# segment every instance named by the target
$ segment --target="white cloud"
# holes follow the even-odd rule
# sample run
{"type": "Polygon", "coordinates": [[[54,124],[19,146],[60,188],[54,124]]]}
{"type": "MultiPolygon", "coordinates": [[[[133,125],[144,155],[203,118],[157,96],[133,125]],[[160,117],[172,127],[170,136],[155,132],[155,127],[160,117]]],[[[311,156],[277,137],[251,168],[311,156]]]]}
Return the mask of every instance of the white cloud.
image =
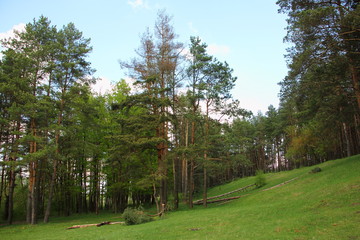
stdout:
{"type": "MultiPolygon", "coordinates": [[[[230,52],[230,47],[223,45],[211,44],[207,46],[207,53],[212,56],[218,57],[222,57],[227,56],[230,52]]],[[[185,57],[188,60],[192,60],[192,56],[189,48],[185,48],[182,52],[181,55],[185,57]]]]}
{"type": "Polygon", "coordinates": [[[188,48],[184,48],[181,52],[180,54],[184,57],[185,57],[186,60],[192,60],[193,58],[192,54],[190,53],[190,49],[188,48]]]}
{"type": "Polygon", "coordinates": [[[142,0],[129,0],[128,3],[131,7],[135,9],[138,8],[142,8],[149,9],[149,6],[147,2],[142,0]]]}
{"type": "Polygon", "coordinates": [[[192,22],[188,22],[188,26],[190,30],[193,34],[198,35],[199,33],[199,31],[194,27],[192,22]]]}
{"type": "Polygon", "coordinates": [[[27,26],[23,23],[19,23],[21,24],[14,25],[11,29],[6,32],[0,33],[0,40],[16,37],[15,36],[14,30],[21,32],[25,30],[25,26],[27,26]]]}
{"type": "Polygon", "coordinates": [[[223,45],[212,44],[208,45],[207,49],[209,54],[212,55],[228,55],[230,52],[230,48],[228,46],[224,45],[223,45]]]}
{"type": "Polygon", "coordinates": [[[133,94],[134,94],[139,91],[138,87],[135,85],[136,79],[129,77],[125,77],[124,79],[125,81],[131,89],[130,93],[131,92],[133,94]]]}
{"type": "MultiPolygon", "coordinates": [[[[91,86],[92,92],[100,95],[104,95],[111,92],[116,84],[116,82],[112,81],[105,77],[99,77],[97,81],[94,85],[91,86]]],[[[135,84],[135,79],[129,77],[125,77],[124,79],[131,89],[130,93],[134,94],[139,91],[139,90],[135,84]]]]}
{"type": "Polygon", "coordinates": [[[96,84],[92,85],[91,88],[93,92],[98,94],[103,95],[111,91],[112,87],[112,82],[111,84],[110,80],[105,77],[101,77],[97,80],[96,84]]]}
{"type": "MultiPolygon", "coordinates": [[[[3,40],[11,38],[14,38],[15,36],[14,30],[21,32],[25,30],[25,26],[27,26],[23,23],[21,23],[16,25],[15,25],[9,30],[5,32],[1,33],[0,34],[0,41],[3,40]]],[[[4,48],[0,43],[0,50],[1,51],[5,49],[4,48]]],[[[3,55],[1,52],[0,53],[0,59],[2,59],[3,55]]]]}

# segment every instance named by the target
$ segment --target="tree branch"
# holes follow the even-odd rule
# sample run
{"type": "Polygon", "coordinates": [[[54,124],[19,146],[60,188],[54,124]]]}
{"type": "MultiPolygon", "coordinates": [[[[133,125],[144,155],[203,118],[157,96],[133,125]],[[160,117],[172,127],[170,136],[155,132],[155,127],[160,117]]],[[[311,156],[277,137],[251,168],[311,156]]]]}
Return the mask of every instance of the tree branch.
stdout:
{"type": "Polygon", "coordinates": [[[71,227],[66,228],[68,229],[84,228],[86,227],[95,226],[99,227],[105,225],[121,224],[123,224],[126,222],[113,222],[108,221],[104,222],[96,224],[91,224],[79,225],[75,225],[71,227]]]}

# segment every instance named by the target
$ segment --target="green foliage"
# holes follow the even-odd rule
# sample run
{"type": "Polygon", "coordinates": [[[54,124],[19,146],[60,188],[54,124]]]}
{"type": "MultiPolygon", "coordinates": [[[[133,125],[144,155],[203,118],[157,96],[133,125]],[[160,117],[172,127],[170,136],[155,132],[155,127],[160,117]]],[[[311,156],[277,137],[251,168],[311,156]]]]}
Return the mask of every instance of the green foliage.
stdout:
{"type": "Polygon", "coordinates": [[[126,224],[129,225],[134,225],[148,222],[152,220],[151,217],[145,214],[142,208],[126,208],[123,213],[122,216],[124,219],[126,224]]]}
{"type": "Polygon", "coordinates": [[[264,172],[261,170],[257,170],[256,173],[255,184],[257,188],[260,188],[266,185],[266,180],[264,172]]]}
{"type": "MultiPolygon", "coordinates": [[[[207,54],[207,45],[199,38],[191,37],[190,54],[187,64],[182,57],[183,45],[176,41],[176,35],[165,12],[160,12],[152,35],[149,31],[143,35],[136,58],[127,63],[121,62],[121,66],[129,70],[129,75],[136,83],[138,88],[135,94],[124,80],[120,80],[106,96],[92,94],[90,85],[95,81],[90,76],[94,71],[87,60],[88,55],[92,50],[89,40],[71,23],[59,29],[43,16],[26,25],[25,31],[16,33],[16,38],[4,41],[3,59],[0,63],[0,107],[1,151],[5,167],[21,167],[30,174],[23,174],[24,181],[35,190],[30,192],[29,201],[38,199],[39,212],[46,205],[45,200],[52,187],[56,192],[54,202],[57,212],[69,214],[76,211],[98,211],[105,205],[119,213],[126,208],[130,195],[137,204],[152,203],[153,195],[159,194],[162,203],[168,201],[170,189],[174,189],[174,202],[177,195],[191,195],[203,186],[203,193],[207,192],[207,184],[218,184],[230,181],[235,178],[254,175],[254,169],[281,170],[311,165],[346,154],[350,155],[358,152],[359,109],[356,105],[357,77],[359,61],[358,54],[358,41],[359,8],[349,5],[351,1],[327,2],[295,0],[277,0],[281,10],[290,15],[287,40],[295,45],[289,51],[289,74],[282,83],[280,109],[270,106],[264,116],[261,112],[255,116],[240,108],[237,101],[231,101],[231,92],[236,80],[229,65],[207,54]],[[218,118],[231,115],[239,118],[224,124],[218,118]],[[344,6],[347,11],[341,10],[337,4],[344,6]]],[[[15,209],[26,200],[25,190],[17,186],[15,190],[15,209]],[[20,202],[18,192],[22,193],[20,202]]],[[[9,192],[9,171],[4,169],[2,180],[2,197],[9,192]]],[[[134,224],[143,221],[134,217],[141,217],[141,210],[130,209],[125,212],[134,224]]],[[[266,184],[264,172],[257,172],[254,178],[258,189],[266,184]]]]}
{"type": "Polygon", "coordinates": [[[323,170],[319,167],[317,167],[313,168],[310,172],[311,173],[317,173],[322,171],[323,170]]]}
{"type": "MultiPolygon", "coordinates": [[[[334,156],[344,156],[345,149],[348,156],[359,153],[359,148],[353,146],[349,139],[356,135],[359,124],[355,120],[359,114],[360,106],[359,72],[358,68],[360,59],[358,54],[359,50],[359,35],[357,30],[360,23],[358,1],[330,1],[326,2],[318,1],[278,0],[279,11],[288,14],[288,31],[285,40],[295,45],[288,49],[289,74],[281,83],[281,102],[280,106],[283,120],[292,133],[287,135],[287,156],[294,162],[301,164],[318,163],[322,159],[328,159],[334,156]]],[[[353,142],[359,142],[359,137],[353,142]]]]}
{"type": "Polygon", "coordinates": [[[26,204],[28,191],[28,187],[27,185],[21,186],[20,180],[16,183],[20,185],[20,186],[16,188],[15,187],[15,191],[14,196],[16,200],[14,203],[15,203],[14,208],[14,218],[17,219],[23,219],[21,218],[25,215],[26,209],[26,204]]]}
{"type": "MultiPolygon", "coordinates": [[[[16,181],[16,186],[18,186],[14,188],[14,199],[13,215],[14,221],[22,221],[23,217],[26,213],[26,205],[28,190],[28,186],[23,184],[19,178],[17,178],[16,181]]],[[[3,220],[4,222],[8,219],[5,219],[6,213],[5,215],[6,209],[5,207],[8,202],[6,196],[3,195],[3,198],[1,202],[0,209],[0,225],[3,220]]]]}

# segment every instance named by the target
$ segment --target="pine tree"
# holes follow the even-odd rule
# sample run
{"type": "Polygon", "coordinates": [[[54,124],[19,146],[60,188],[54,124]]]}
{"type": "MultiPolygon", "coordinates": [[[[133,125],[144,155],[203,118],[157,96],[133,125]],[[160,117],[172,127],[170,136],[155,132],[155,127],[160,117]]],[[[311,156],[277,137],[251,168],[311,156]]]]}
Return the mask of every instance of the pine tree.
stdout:
{"type": "Polygon", "coordinates": [[[51,211],[51,207],[58,166],[59,162],[61,165],[60,156],[61,155],[60,148],[60,139],[62,128],[64,125],[64,116],[66,112],[67,103],[71,97],[71,88],[78,83],[89,83],[93,79],[87,79],[87,77],[93,73],[93,69],[90,68],[90,63],[86,61],[86,58],[92,49],[89,45],[90,39],[83,38],[82,33],[77,29],[73,23],[68,23],[57,35],[57,41],[59,48],[56,57],[56,66],[52,72],[54,79],[54,85],[60,90],[55,93],[55,100],[57,103],[57,117],[55,133],[55,157],[53,161],[53,169],[52,176],[49,188],[49,193],[47,202],[47,206],[44,217],[44,222],[48,222],[51,211]]]}
{"type": "Polygon", "coordinates": [[[358,27],[360,20],[358,16],[359,8],[357,1],[323,1],[319,0],[305,1],[284,1],[280,0],[276,3],[281,7],[279,11],[288,14],[288,33],[285,39],[295,45],[289,51],[289,64],[290,70],[288,75],[281,84],[282,88],[281,96],[282,106],[292,112],[297,121],[291,128],[300,130],[294,131],[288,130],[288,134],[293,136],[288,146],[288,156],[304,164],[311,164],[330,158],[340,157],[358,153],[360,150],[356,143],[359,139],[359,101],[360,97],[359,84],[359,47],[357,43],[359,39],[358,27]]]}
{"type": "Polygon", "coordinates": [[[142,88],[143,93],[139,96],[138,101],[147,101],[149,113],[153,118],[152,122],[158,141],[156,145],[158,170],[157,168],[157,179],[159,183],[160,207],[162,212],[166,207],[167,203],[168,187],[168,160],[167,156],[168,152],[170,117],[170,111],[172,95],[174,91],[170,91],[176,86],[175,82],[176,70],[180,63],[180,54],[182,50],[182,44],[175,41],[177,37],[171,25],[171,18],[164,11],[160,11],[155,26],[154,32],[155,40],[148,30],[143,36],[141,40],[141,45],[138,51],[139,58],[134,60],[130,63],[121,63],[122,66],[130,70],[130,76],[137,80],[137,85],[142,88]]]}

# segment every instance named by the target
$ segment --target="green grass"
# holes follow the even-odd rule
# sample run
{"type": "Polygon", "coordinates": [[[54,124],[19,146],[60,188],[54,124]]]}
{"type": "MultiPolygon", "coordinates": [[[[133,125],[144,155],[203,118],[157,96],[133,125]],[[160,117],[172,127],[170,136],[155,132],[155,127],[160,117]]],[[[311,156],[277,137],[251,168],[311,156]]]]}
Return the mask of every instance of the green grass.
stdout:
{"type": "MultiPolygon", "coordinates": [[[[272,239],[327,239],[337,239],[360,240],[360,155],[354,157],[326,162],[318,166],[322,168],[321,172],[314,174],[308,174],[315,166],[285,172],[265,174],[267,185],[259,189],[253,189],[243,193],[235,193],[234,196],[241,194],[250,194],[239,199],[220,205],[215,203],[206,208],[198,206],[191,210],[182,207],[179,211],[167,213],[165,217],[152,222],[133,226],[113,225],[66,230],[67,227],[78,224],[96,223],[104,221],[120,221],[117,215],[110,214],[92,215],[82,215],[63,218],[53,218],[51,223],[32,226],[21,224],[0,227],[0,239],[141,239],[272,239]],[[271,187],[295,177],[299,178],[283,186],[266,191],[261,190],[271,187]]],[[[251,177],[232,182],[228,184],[210,189],[209,196],[218,195],[254,183],[255,178],[251,177]]]]}

